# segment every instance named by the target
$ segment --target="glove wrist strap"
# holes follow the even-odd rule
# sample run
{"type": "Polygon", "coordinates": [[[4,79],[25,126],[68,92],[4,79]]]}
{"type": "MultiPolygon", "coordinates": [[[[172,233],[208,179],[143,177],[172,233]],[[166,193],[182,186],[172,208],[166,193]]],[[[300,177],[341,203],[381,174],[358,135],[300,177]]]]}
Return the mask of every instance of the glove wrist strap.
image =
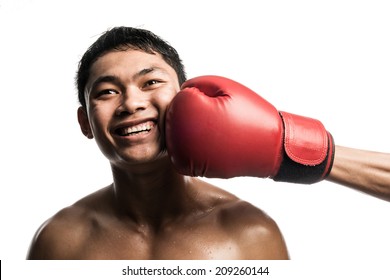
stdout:
{"type": "Polygon", "coordinates": [[[332,135],[326,131],[322,123],[317,120],[284,112],[280,112],[284,126],[284,148],[282,154],[282,161],[278,173],[272,178],[276,181],[281,181],[308,184],[314,183],[325,179],[330,173],[333,164],[335,148],[332,135]]]}

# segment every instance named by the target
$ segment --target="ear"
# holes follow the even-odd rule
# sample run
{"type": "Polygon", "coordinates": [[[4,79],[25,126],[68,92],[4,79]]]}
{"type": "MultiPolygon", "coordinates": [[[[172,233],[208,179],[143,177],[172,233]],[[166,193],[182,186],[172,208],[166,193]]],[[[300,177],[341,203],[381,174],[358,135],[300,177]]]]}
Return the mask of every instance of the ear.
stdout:
{"type": "Polygon", "coordinates": [[[80,106],[77,111],[78,121],[82,132],[88,139],[92,139],[93,137],[92,131],[90,126],[86,110],[81,106],[80,106]]]}

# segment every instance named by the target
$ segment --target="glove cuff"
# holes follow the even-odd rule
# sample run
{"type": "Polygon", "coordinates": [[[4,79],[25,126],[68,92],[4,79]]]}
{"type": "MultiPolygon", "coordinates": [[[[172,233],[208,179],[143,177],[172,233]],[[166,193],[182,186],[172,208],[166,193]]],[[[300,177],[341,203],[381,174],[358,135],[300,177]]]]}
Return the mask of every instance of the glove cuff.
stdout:
{"type": "Polygon", "coordinates": [[[335,151],[334,142],[332,135],[326,131],[322,123],[317,120],[296,115],[284,112],[280,112],[284,126],[284,148],[282,152],[282,161],[277,174],[272,178],[276,181],[281,181],[295,183],[310,184],[318,182],[326,178],[332,169],[335,151]]]}

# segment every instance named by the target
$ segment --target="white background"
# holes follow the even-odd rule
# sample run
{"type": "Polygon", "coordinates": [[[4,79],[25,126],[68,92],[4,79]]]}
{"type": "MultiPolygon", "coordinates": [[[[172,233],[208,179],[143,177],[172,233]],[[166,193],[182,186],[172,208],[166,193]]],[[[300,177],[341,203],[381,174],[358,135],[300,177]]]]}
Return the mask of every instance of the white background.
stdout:
{"type": "MultiPolygon", "coordinates": [[[[110,167],[93,141],[87,140],[79,130],[76,115],[78,105],[74,80],[77,64],[85,50],[108,28],[120,25],[148,28],[168,41],[176,48],[184,61],[189,78],[205,74],[222,75],[236,80],[253,89],[281,110],[319,119],[333,135],[337,144],[358,148],[390,152],[389,108],[390,74],[390,6],[387,1],[368,0],[364,1],[329,0],[325,1],[210,1],[199,0],[187,1],[116,1],[78,1],[0,0],[0,71],[1,171],[0,191],[1,219],[0,260],[19,261],[25,258],[31,238],[40,224],[60,209],[111,182],[110,167]]],[[[230,180],[212,180],[218,185],[253,203],[275,219],[283,233],[293,260],[340,263],[361,260],[373,263],[390,258],[390,203],[363,194],[342,186],[326,182],[310,186],[278,183],[265,179],[239,178],[230,180]]]]}

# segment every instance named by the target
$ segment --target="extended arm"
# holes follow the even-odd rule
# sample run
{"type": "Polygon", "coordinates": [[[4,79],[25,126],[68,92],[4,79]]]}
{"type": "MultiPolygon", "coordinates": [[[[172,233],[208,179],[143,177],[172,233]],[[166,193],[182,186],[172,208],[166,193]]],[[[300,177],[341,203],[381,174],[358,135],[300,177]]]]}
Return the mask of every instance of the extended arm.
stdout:
{"type": "Polygon", "coordinates": [[[211,76],[202,76],[189,80],[183,84],[182,89],[176,96],[167,112],[166,137],[167,148],[173,163],[179,172],[186,175],[225,178],[241,176],[267,177],[279,181],[310,184],[326,179],[359,190],[371,195],[390,201],[390,154],[353,149],[334,145],[333,139],[319,120],[279,111],[271,104],[256,93],[236,82],[223,77],[211,76]]]}
{"type": "Polygon", "coordinates": [[[332,169],[327,179],[330,181],[347,186],[352,188],[388,201],[390,201],[390,154],[350,148],[340,146],[336,146],[336,151],[332,169]]]}

